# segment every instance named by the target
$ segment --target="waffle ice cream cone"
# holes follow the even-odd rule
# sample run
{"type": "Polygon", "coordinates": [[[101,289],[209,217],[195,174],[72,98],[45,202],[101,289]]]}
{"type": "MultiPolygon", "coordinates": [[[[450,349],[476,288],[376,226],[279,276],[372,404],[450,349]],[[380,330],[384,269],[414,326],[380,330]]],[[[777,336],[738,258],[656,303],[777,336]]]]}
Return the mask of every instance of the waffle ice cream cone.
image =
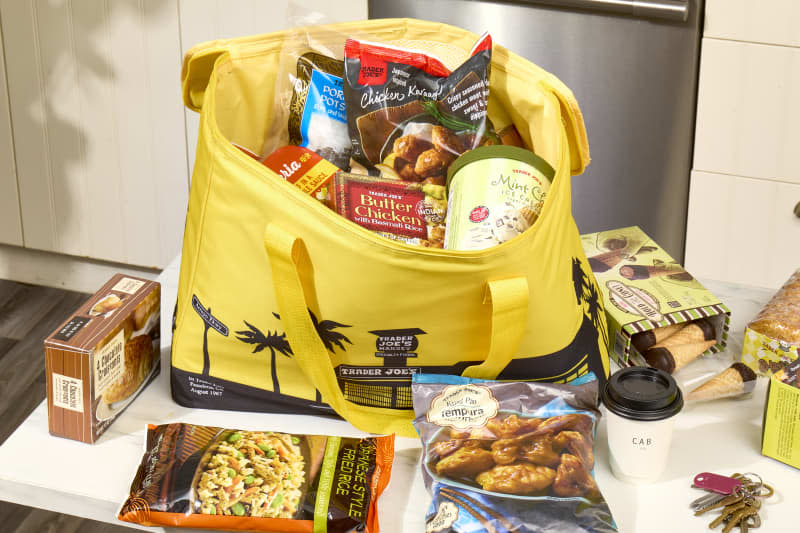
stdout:
{"type": "Polygon", "coordinates": [[[678,331],[653,345],[652,348],[679,346],[679,345],[694,344],[712,340],[715,340],[715,333],[713,325],[706,319],[700,319],[687,324],[678,331]]]}
{"type": "Polygon", "coordinates": [[[635,348],[642,354],[650,348],[676,333],[685,327],[685,324],[673,324],[638,333],[632,336],[631,341],[635,348]]]}
{"type": "Polygon", "coordinates": [[[687,399],[691,401],[698,400],[705,400],[737,395],[747,392],[750,392],[748,384],[754,384],[756,379],[755,373],[748,367],[742,363],[735,363],[731,366],[699,386],[689,393],[687,399]]]}
{"type": "Polygon", "coordinates": [[[682,273],[686,271],[679,265],[673,265],[650,266],[642,265],[625,265],[621,267],[619,271],[620,275],[630,280],[636,280],[649,279],[649,278],[682,273]]]}
{"type": "Polygon", "coordinates": [[[528,207],[523,207],[519,209],[519,214],[528,222],[529,226],[532,226],[538,217],[539,213],[536,211],[528,207]]]}
{"type": "Polygon", "coordinates": [[[592,272],[599,273],[605,272],[617,265],[620,262],[627,256],[625,249],[623,248],[604,253],[590,257],[588,259],[592,272]]]}
{"type": "Polygon", "coordinates": [[[653,347],[644,354],[645,359],[651,366],[665,371],[671,374],[678,370],[698,357],[709,348],[716,344],[716,340],[709,340],[696,343],[665,347],[653,347]]]}

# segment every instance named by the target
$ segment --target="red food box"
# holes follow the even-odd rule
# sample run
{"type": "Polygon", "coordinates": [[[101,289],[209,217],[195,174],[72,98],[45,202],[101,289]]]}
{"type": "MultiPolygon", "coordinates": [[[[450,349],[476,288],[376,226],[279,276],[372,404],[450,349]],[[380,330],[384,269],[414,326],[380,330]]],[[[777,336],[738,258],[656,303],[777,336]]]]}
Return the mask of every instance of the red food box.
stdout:
{"type": "Polygon", "coordinates": [[[341,215],[363,227],[392,239],[411,244],[432,247],[443,247],[444,223],[446,215],[446,204],[443,187],[434,185],[409,182],[339,172],[334,177],[333,194],[334,209],[341,215]]]}

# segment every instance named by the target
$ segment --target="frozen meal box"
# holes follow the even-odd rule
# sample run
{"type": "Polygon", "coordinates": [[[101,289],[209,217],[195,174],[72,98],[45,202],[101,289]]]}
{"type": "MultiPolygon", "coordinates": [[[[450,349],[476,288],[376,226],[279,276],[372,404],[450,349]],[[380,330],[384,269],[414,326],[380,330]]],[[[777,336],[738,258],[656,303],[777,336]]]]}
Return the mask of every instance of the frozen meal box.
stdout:
{"type": "Polygon", "coordinates": [[[45,352],[49,430],[51,434],[93,444],[97,439],[158,373],[160,368],[160,285],[156,282],[117,274],[96,293],[44,341],[45,352]]]}
{"type": "MultiPolygon", "coordinates": [[[[657,349],[660,333],[678,328],[685,323],[694,322],[691,328],[700,337],[690,342],[699,342],[703,353],[715,353],[723,350],[727,343],[730,317],[729,309],[637,226],[583,235],[581,239],[590,265],[601,290],[607,317],[610,354],[622,365],[650,365],[639,351],[643,347],[636,340],[648,335],[652,338],[647,345],[657,349]]],[[[661,368],[671,372],[682,366],[678,350],[673,349],[670,363],[673,369],[661,368]]]]}
{"type": "Polygon", "coordinates": [[[768,387],[762,429],[762,454],[790,465],[796,468],[800,468],[800,360],[796,360],[771,377],[768,387]]]}

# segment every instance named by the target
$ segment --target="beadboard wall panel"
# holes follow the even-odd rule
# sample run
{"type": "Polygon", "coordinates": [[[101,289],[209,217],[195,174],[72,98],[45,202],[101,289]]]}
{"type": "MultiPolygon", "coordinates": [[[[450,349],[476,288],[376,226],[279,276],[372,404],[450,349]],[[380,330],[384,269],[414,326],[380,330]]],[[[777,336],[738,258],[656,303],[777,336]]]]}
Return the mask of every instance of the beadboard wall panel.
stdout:
{"type": "MultiPolygon", "coordinates": [[[[261,0],[180,0],[181,43],[183,53],[199,43],[212,40],[268,33],[299,25],[339,22],[367,19],[367,0],[341,0],[337,2],[331,2],[327,0],[272,0],[268,2],[261,0]]],[[[199,123],[199,114],[186,109],[187,153],[191,171],[194,161],[199,123]]]]}
{"type": "Polygon", "coordinates": [[[15,163],[11,121],[8,105],[8,97],[6,81],[2,30],[0,26],[0,243],[18,245],[23,243],[15,163]]]}
{"type": "Polygon", "coordinates": [[[797,156],[800,139],[800,98],[800,48],[738,42],[704,38],[702,45],[701,67],[699,79],[694,165],[697,170],[789,182],[800,184],[800,160],[797,156]]]}
{"type": "Polygon", "coordinates": [[[685,267],[697,277],[770,288],[778,288],[800,264],[800,219],[792,212],[800,200],[800,185],[714,173],[692,171],[687,227],[685,267]]]}
{"type": "Polygon", "coordinates": [[[165,266],[180,250],[188,187],[185,134],[179,84],[181,53],[177,0],[0,0],[0,9],[6,52],[10,109],[15,149],[25,247],[156,268],[165,266]]]}
{"type": "Polygon", "coordinates": [[[777,44],[787,46],[800,46],[800,2],[796,0],[706,0],[706,6],[704,36],[722,39],[777,44]]]}

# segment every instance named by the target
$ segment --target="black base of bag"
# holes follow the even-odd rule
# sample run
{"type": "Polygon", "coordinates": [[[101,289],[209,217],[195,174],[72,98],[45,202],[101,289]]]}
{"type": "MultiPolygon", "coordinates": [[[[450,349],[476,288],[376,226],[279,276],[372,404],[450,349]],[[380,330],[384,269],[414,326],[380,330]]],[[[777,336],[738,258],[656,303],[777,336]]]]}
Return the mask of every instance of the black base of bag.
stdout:
{"type": "Polygon", "coordinates": [[[173,400],[180,405],[193,408],[240,411],[332,416],[338,418],[335,412],[326,404],[293,397],[209,376],[188,372],[171,367],[171,389],[173,400]]]}

